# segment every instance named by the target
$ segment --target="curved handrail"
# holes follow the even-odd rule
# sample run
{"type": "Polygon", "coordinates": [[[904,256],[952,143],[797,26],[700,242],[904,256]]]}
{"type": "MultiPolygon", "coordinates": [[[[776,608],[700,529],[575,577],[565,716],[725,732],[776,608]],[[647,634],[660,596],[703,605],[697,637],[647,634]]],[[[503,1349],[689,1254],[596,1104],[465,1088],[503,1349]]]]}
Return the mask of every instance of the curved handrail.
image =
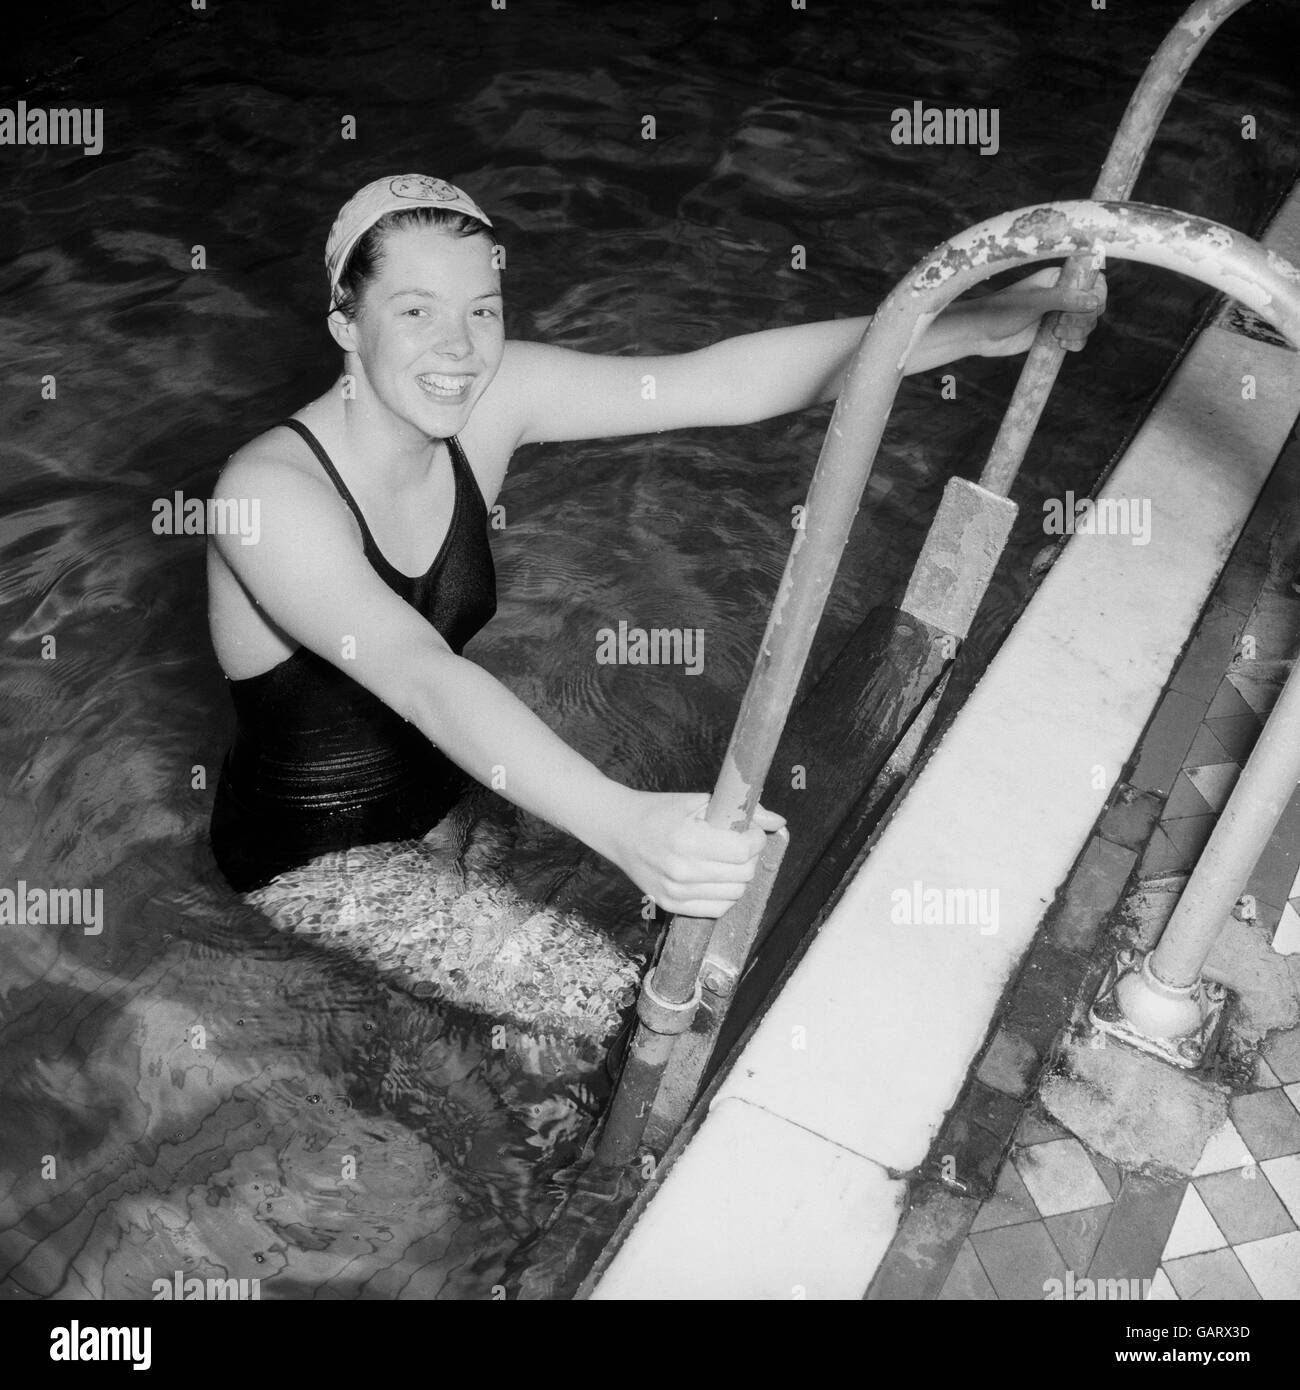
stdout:
{"type": "Polygon", "coordinates": [[[1003,269],[1063,256],[1099,243],[1110,255],[1180,272],[1233,296],[1300,344],[1300,270],[1246,236],[1204,218],[1147,204],[1080,201],[1036,205],[986,220],[940,246],[916,266],[889,295],[873,317],[846,375],[809,492],[804,529],[797,533],[709,809],[709,822],[739,829],[747,827],[786,717],[788,698],[797,683],[911,351],[930,322],[957,296],[1003,269]]]}
{"type": "MultiPolygon", "coordinates": [[[[1178,271],[1234,297],[1300,344],[1300,269],[1247,237],[1212,221],[1165,208],[1122,202],[1073,201],[1032,206],[983,221],[932,251],[903,278],[877,310],[850,364],[822,448],[807,501],[804,529],[797,531],[707,812],[710,824],[747,829],[765,781],[909,357],[928,325],[957,296],[1004,269],[1103,247],[1108,255],[1178,271]]],[[[605,1163],[624,1163],[634,1155],[676,1034],[689,1019],[699,998],[698,976],[715,922],[678,916],[671,923],[659,961],[644,984],[638,1008],[640,1022],[600,1140],[597,1156],[605,1163]]]]}
{"type": "MultiPolygon", "coordinates": [[[[1098,201],[1128,200],[1165,112],[1194,60],[1219,26],[1250,0],[1195,0],[1155,52],[1128,104],[1090,197],[1098,201]]],[[[1063,315],[1055,312],[1044,317],[994,441],[980,479],[981,487],[1000,496],[1008,496],[1066,354],[1054,331],[1063,315]]],[[[1058,285],[1091,290],[1098,274],[1090,250],[1073,255],[1061,272],[1058,285]]]]}

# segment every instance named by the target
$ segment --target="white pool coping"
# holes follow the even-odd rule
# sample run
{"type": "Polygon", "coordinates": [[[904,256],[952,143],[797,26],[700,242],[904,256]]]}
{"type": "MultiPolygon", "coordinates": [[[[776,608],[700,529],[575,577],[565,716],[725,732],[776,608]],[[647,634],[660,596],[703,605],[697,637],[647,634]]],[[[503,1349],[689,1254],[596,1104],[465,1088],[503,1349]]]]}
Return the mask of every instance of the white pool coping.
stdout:
{"type": "MultiPolygon", "coordinates": [[[[1201,333],[1099,496],[1151,501],[1151,542],[1136,546],[1128,536],[1073,536],[714,1097],[708,1114],[590,1294],[595,1299],[861,1298],[895,1232],[907,1187],[898,1177],[922,1163],[982,1044],[1002,995],[1128,760],[1296,418],[1300,392],[1300,355],[1215,326],[1201,333]],[[894,892],[923,887],[997,889],[997,928],[894,924],[894,892]],[[1242,399],[1245,375],[1255,377],[1255,400],[1242,399]]],[[[1300,263],[1300,195],[1297,188],[1272,224],[1264,243],[1300,263]]]]}

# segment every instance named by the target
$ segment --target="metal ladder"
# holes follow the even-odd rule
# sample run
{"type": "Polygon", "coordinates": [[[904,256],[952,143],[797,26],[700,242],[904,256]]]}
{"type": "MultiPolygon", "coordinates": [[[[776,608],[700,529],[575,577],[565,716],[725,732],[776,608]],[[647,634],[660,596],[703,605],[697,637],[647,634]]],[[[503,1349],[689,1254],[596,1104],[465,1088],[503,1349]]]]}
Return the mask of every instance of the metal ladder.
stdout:
{"type": "MultiPolygon", "coordinates": [[[[845,377],[808,494],[804,525],[795,538],[708,809],[710,824],[746,829],[773,760],[910,352],[928,325],[955,297],[1002,270],[1067,256],[1062,282],[1088,289],[1106,256],[1172,269],[1230,294],[1300,344],[1300,271],[1235,231],[1183,212],[1126,202],[1161,118],[1186,71],[1213,31],[1248,0],[1196,0],[1153,57],[1126,111],[1091,200],[1035,205],[983,221],[934,250],[902,279],[874,315],[845,377]]],[[[789,841],[784,830],[771,836],[757,875],[742,901],[717,920],[674,917],[657,962],[644,984],[637,1008],[638,1024],[595,1151],[599,1164],[622,1165],[646,1142],[662,1149],[685,1117],[715,1048],[719,1029],[749,956],[789,841]]],[[[965,637],[1017,512],[1007,497],[1064,355],[1048,321],[1043,322],[978,484],[951,478],[901,607],[916,623],[922,650],[944,635],[954,648],[965,637]],[[976,534],[975,559],[953,555],[952,536],[976,534]]],[[[951,658],[927,683],[903,730],[914,752],[935,710],[951,658]]]]}

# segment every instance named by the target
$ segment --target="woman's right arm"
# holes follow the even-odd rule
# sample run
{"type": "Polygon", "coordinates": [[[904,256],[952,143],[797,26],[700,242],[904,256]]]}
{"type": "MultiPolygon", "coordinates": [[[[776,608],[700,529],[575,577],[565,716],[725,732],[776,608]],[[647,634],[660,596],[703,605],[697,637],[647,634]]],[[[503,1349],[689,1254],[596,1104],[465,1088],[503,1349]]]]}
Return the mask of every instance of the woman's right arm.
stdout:
{"type": "Polygon", "coordinates": [[[239,535],[213,536],[213,544],[264,616],[290,641],[300,643],[338,667],[412,723],[449,758],[478,781],[496,787],[508,800],[571,834],[616,864],[638,887],[668,911],[712,917],[723,913],[740,895],[755,870],[767,831],[780,827],[782,819],[761,809],[748,833],[709,827],[702,818],[708,794],[643,793],[614,782],[568,745],[486,670],[453,652],[428,622],[383,584],[364,557],[357,534],[333,490],[284,463],[246,449],[229,463],[213,495],[220,499],[257,501],[260,523],[257,543],[245,545],[239,535]]]}

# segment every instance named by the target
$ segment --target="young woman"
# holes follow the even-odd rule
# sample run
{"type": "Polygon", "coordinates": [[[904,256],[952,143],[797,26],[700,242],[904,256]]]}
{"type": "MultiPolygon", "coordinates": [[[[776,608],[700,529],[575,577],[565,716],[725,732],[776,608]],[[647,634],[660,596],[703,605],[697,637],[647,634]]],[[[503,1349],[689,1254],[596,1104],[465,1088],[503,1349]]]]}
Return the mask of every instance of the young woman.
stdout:
{"type": "MultiPolygon", "coordinates": [[[[212,537],[209,564],[211,630],[218,659],[231,684],[239,727],[218,786],[212,829],[214,850],[229,881],[243,892],[332,849],[420,837],[442,818],[472,779],[497,785],[508,800],[568,832],[614,863],[645,893],[670,912],[717,917],[739,898],[779,817],[762,809],[746,834],[704,824],[708,795],[642,792],[614,782],[566,744],[492,676],[460,653],[496,610],[495,581],[485,521],[519,445],[753,422],[832,400],[868,319],[856,318],[758,332],[671,357],[600,356],[505,338],[501,284],[490,221],[464,192],[438,179],[408,174],[367,184],[341,211],[326,244],[331,333],[344,354],[342,379],[329,391],[234,454],[219,480],[217,498],[258,503],[261,535],[253,545],[231,535],[212,537]]],[[[997,294],[954,305],[936,320],[916,349],[908,370],[924,372],[969,354],[1004,355],[1027,350],[1041,315],[1056,308],[1095,315],[1101,296],[1052,290],[1050,269],[997,294]]]]}

